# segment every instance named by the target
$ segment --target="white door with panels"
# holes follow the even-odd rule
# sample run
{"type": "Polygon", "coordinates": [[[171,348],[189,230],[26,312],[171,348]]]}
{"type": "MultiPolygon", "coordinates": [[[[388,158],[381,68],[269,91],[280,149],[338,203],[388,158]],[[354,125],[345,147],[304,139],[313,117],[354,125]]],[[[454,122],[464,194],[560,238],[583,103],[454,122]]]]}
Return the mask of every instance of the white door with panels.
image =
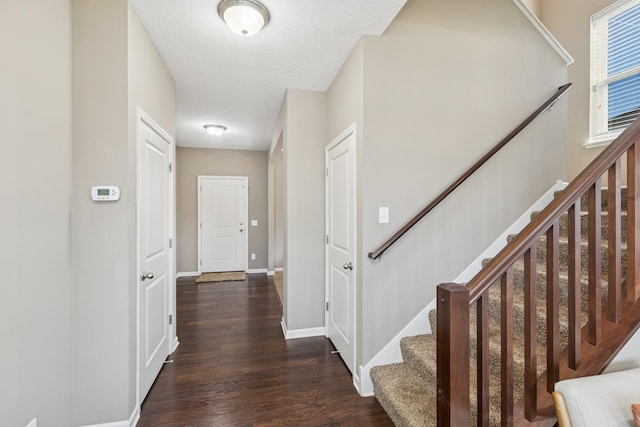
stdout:
{"type": "Polygon", "coordinates": [[[355,264],[356,245],[355,232],[356,211],[355,134],[355,130],[351,128],[326,147],[326,167],[327,171],[326,184],[326,232],[327,236],[326,269],[326,297],[327,301],[326,322],[327,334],[349,369],[353,374],[355,366],[355,321],[356,317],[355,264]]]}
{"type": "Polygon", "coordinates": [[[199,176],[198,180],[199,198],[199,244],[200,272],[216,272],[247,271],[248,201],[248,177],[209,177],[199,176]]]}
{"type": "Polygon", "coordinates": [[[143,401],[160,370],[170,351],[169,324],[169,302],[172,283],[172,211],[172,185],[171,174],[173,150],[171,138],[149,119],[140,118],[139,122],[138,147],[138,212],[139,216],[138,245],[138,330],[138,365],[139,378],[138,383],[139,403],[143,401]]]}

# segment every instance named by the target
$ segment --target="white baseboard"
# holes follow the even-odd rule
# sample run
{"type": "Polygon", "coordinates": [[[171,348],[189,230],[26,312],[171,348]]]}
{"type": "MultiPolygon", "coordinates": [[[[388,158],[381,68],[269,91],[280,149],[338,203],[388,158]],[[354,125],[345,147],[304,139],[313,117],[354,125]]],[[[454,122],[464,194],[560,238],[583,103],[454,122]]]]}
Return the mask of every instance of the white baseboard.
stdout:
{"type": "Polygon", "coordinates": [[[281,325],[285,339],[290,340],[288,339],[306,338],[311,337],[326,336],[325,327],[320,327],[303,329],[293,330],[289,330],[286,325],[284,318],[281,319],[281,325]]]}
{"type": "Polygon", "coordinates": [[[136,425],[139,419],[139,415],[138,414],[138,418],[134,419],[136,424],[131,424],[129,420],[126,420],[113,422],[98,424],[87,425],[81,426],[84,427],[131,427],[136,425]]]}
{"type": "Polygon", "coordinates": [[[171,344],[171,345],[170,349],[169,354],[172,354],[178,348],[179,344],[180,344],[177,336],[176,336],[171,344]]]}
{"type": "Polygon", "coordinates": [[[129,419],[129,427],[135,427],[137,424],[140,418],[140,406],[136,406],[129,419]]]}
{"type": "Polygon", "coordinates": [[[176,276],[177,278],[186,277],[193,277],[198,276],[201,274],[196,271],[192,271],[190,272],[178,272],[176,276]]]}
{"type": "Polygon", "coordinates": [[[267,272],[267,276],[273,276],[275,275],[275,271],[270,271],[272,270],[268,271],[267,272]]]}
{"type": "MultiPolygon", "coordinates": [[[[373,385],[370,375],[370,370],[375,366],[403,362],[400,346],[400,341],[403,337],[432,333],[428,317],[429,312],[437,307],[434,299],[419,313],[381,350],[364,366],[359,366],[359,384],[355,386],[361,396],[370,396],[374,394],[373,385]]],[[[568,184],[562,181],[558,181],[545,193],[524,213],[460,274],[451,282],[456,283],[466,283],[481,270],[483,260],[494,256],[507,244],[507,236],[518,233],[531,221],[531,215],[534,211],[538,211],[546,206],[553,200],[554,192],[564,189],[568,184]]]]}
{"type": "MultiPolygon", "coordinates": [[[[128,420],[119,421],[106,423],[87,425],[81,427],[135,427],[139,421],[140,417],[140,407],[136,406],[133,411],[128,420]]],[[[26,427],[37,427],[30,425],[26,427]]]]}
{"type": "Polygon", "coordinates": [[[283,272],[284,270],[285,269],[281,267],[278,267],[274,268],[274,271],[277,272],[283,272]]]}
{"type": "Polygon", "coordinates": [[[267,272],[268,272],[266,268],[261,268],[257,269],[249,269],[245,272],[248,274],[267,274],[267,272]]]}
{"type": "MultiPolygon", "coordinates": [[[[361,377],[362,367],[360,364],[360,366],[356,368],[355,373],[354,371],[352,377],[353,381],[353,384],[359,394],[362,395],[361,391],[361,377]]],[[[364,397],[368,397],[370,396],[365,396],[363,395],[364,397]]],[[[373,393],[370,394],[373,395],[373,393]]]]}

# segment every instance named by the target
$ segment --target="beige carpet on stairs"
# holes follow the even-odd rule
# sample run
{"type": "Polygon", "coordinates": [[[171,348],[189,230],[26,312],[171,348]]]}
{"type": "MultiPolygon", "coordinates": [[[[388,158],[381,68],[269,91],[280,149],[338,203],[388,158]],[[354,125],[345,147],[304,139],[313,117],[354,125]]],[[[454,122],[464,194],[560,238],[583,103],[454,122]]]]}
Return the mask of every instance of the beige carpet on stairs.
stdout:
{"type": "MultiPolygon", "coordinates": [[[[376,396],[391,418],[396,426],[417,427],[436,425],[436,339],[434,334],[408,337],[401,340],[402,363],[375,367],[370,371],[376,396]]],[[[490,425],[500,425],[500,314],[499,283],[495,283],[489,291],[490,309],[490,425]]],[[[518,401],[524,394],[523,376],[524,371],[524,264],[521,260],[514,265],[514,317],[513,321],[514,335],[514,400],[518,401]]],[[[545,240],[543,236],[538,243],[537,306],[537,326],[538,343],[537,350],[538,372],[542,373],[545,368],[546,345],[544,338],[546,334],[546,263],[545,240]]],[[[566,347],[568,338],[567,251],[566,214],[560,221],[560,341],[562,349],[566,347]]],[[[582,278],[583,302],[582,325],[586,324],[587,295],[588,281],[586,263],[587,245],[586,241],[587,207],[586,197],[582,199],[582,278]]],[[[471,388],[471,423],[475,424],[476,413],[475,378],[475,351],[471,351],[471,388]]],[[[603,189],[602,247],[603,255],[607,250],[607,235],[606,190],[603,189]]],[[[604,304],[607,294],[607,256],[602,257],[602,298],[604,304]]],[[[471,348],[475,349],[475,313],[471,310],[471,348]]],[[[623,266],[626,256],[626,227],[622,229],[623,266]]],[[[429,314],[432,330],[436,331],[435,312],[429,314]]],[[[623,189],[622,199],[623,203],[622,209],[626,210],[626,189],[623,189]]],[[[624,268],[621,276],[627,277],[624,268]]]]}
{"type": "Polygon", "coordinates": [[[202,274],[196,278],[195,283],[221,282],[232,281],[241,281],[245,280],[246,276],[245,272],[240,271],[238,272],[211,272],[202,274]]]}

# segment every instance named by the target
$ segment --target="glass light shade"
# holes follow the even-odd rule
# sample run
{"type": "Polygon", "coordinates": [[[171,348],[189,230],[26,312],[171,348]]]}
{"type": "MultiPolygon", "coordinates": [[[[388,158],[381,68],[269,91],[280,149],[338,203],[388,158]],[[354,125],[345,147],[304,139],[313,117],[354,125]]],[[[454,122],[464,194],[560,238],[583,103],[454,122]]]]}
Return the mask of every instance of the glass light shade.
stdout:
{"type": "Polygon", "coordinates": [[[225,126],[219,125],[208,124],[203,126],[208,134],[215,136],[218,136],[222,134],[227,129],[225,126]]]}
{"type": "Polygon", "coordinates": [[[220,15],[227,24],[231,30],[240,35],[245,36],[250,36],[255,34],[261,30],[269,21],[269,12],[263,5],[256,1],[252,0],[223,0],[218,7],[218,11],[220,15]]]}

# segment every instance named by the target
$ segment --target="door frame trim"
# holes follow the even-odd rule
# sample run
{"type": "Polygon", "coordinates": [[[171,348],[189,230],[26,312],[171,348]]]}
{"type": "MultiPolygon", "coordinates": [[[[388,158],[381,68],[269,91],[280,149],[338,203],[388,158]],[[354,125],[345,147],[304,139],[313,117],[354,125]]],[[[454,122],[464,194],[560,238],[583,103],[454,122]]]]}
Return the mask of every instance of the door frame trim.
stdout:
{"type": "MultiPolygon", "coordinates": [[[[354,326],[353,324],[353,372],[354,378],[358,371],[357,360],[357,301],[358,295],[357,284],[359,264],[358,259],[357,216],[358,205],[357,194],[357,158],[356,156],[353,166],[354,184],[353,205],[354,207],[352,221],[354,227],[353,234],[353,255],[355,267],[352,271],[353,289],[354,300],[352,305],[354,326]]],[[[325,147],[325,236],[329,236],[329,220],[330,216],[329,205],[329,187],[328,182],[329,154],[330,150],[334,148],[348,138],[353,135],[354,139],[354,156],[357,155],[357,140],[356,123],[354,122],[342,132],[325,147]]],[[[329,279],[330,269],[329,246],[325,239],[325,304],[329,303],[329,279]]],[[[329,311],[325,309],[325,336],[329,337],[329,311]]]]}
{"type": "Polygon", "coordinates": [[[220,176],[198,175],[197,178],[197,200],[198,204],[197,211],[197,264],[197,269],[198,275],[202,274],[202,230],[201,226],[202,218],[202,191],[201,193],[202,181],[205,179],[238,179],[243,180],[246,187],[245,190],[245,202],[244,223],[246,224],[244,236],[245,244],[245,256],[244,271],[248,273],[249,250],[248,237],[250,229],[249,218],[249,185],[248,176],[220,176]]]}
{"type": "Polygon", "coordinates": [[[169,134],[148,114],[142,108],[138,106],[136,110],[136,232],[136,261],[134,282],[136,286],[136,356],[135,362],[136,368],[136,407],[139,413],[142,404],[140,397],[140,313],[141,291],[138,278],[141,274],[141,237],[140,233],[141,227],[140,197],[141,191],[140,171],[142,136],[141,124],[143,123],[149,127],[169,144],[170,161],[172,165],[169,180],[168,233],[173,243],[169,249],[169,264],[167,270],[168,282],[167,313],[172,316],[173,321],[171,325],[168,325],[167,356],[172,353],[179,344],[176,331],[177,320],[176,313],[176,280],[175,273],[176,269],[175,232],[176,227],[175,220],[175,145],[173,137],[169,134]]]}

